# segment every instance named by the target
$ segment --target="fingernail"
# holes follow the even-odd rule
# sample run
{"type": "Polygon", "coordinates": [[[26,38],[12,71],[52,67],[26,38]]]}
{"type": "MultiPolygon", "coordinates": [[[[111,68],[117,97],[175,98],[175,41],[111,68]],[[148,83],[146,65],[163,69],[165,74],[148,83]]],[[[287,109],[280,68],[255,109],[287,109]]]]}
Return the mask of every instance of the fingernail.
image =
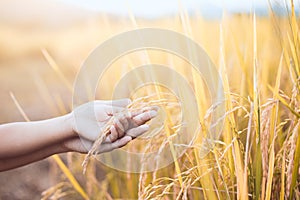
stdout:
{"type": "Polygon", "coordinates": [[[128,118],[132,118],[132,116],[133,116],[131,112],[127,112],[127,116],[128,118]]]}
{"type": "Polygon", "coordinates": [[[152,106],[151,108],[156,111],[157,111],[161,108],[158,106],[152,106]]]}
{"type": "Polygon", "coordinates": [[[127,102],[126,101],[127,105],[133,102],[132,101],[132,100],[128,98],[125,99],[127,102]]]}
{"type": "Polygon", "coordinates": [[[150,117],[152,118],[156,116],[157,116],[157,111],[152,110],[152,111],[149,112],[150,117]]]}
{"type": "Polygon", "coordinates": [[[113,130],[114,129],[114,125],[111,125],[110,128],[110,130],[113,130]]]}
{"type": "Polygon", "coordinates": [[[150,110],[150,107],[144,107],[143,109],[142,107],[142,112],[145,112],[150,110]]]}
{"type": "Polygon", "coordinates": [[[148,131],[150,127],[148,126],[150,125],[145,124],[140,126],[143,127],[144,130],[147,131],[148,131]]]}
{"type": "Polygon", "coordinates": [[[128,142],[132,140],[132,137],[130,136],[123,136],[126,137],[126,141],[128,141],[128,142]]]}

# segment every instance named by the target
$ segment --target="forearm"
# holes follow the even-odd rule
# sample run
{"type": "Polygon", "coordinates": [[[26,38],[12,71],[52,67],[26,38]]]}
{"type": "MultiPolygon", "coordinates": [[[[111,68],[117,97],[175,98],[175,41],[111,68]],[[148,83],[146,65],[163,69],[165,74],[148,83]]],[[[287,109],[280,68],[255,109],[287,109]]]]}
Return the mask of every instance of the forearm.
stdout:
{"type": "MultiPolygon", "coordinates": [[[[73,113],[59,117],[47,120],[32,122],[22,122],[0,125],[0,171],[2,171],[18,167],[40,160],[57,153],[72,151],[83,153],[87,153],[93,145],[101,130],[100,127],[104,127],[108,123],[115,112],[119,113],[124,111],[124,106],[128,104],[129,100],[125,100],[125,104],[121,102],[117,102],[120,107],[116,106],[112,107],[102,102],[97,101],[84,104],[77,108],[77,119],[84,123],[84,127],[77,128],[73,119],[73,113]],[[96,115],[90,113],[91,105],[96,115]]],[[[128,114],[115,117],[114,122],[110,128],[110,137],[107,137],[103,143],[101,143],[95,152],[103,153],[124,146],[134,138],[137,137],[148,130],[148,125],[143,125],[158,114],[154,109],[152,110],[136,112],[134,115],[128,114]]]]}
{"type": "Polygon", "coordinates": [[[1,136],[0,145],[0,159],[5,158],[17,157],[28,154],[41,149],[47,146],[58,144],[62,142],[66,139],[74,135],[70,120],[72,120],[71,114],[47,120],[32,122],[20,122],[2,125],[0,125],[0,138],[1,136]]]}
{"type": "Polygon", "coordinates": [[[38,161],[46,158],[50,156],[55,154],[67,152],[67,150],[60,144],[54,144],[35,151],[30,153],[15,157],[9,158],[4,158],[0,159],[0,172],[3,171],[13,169],[19,167],[38,161]]]}

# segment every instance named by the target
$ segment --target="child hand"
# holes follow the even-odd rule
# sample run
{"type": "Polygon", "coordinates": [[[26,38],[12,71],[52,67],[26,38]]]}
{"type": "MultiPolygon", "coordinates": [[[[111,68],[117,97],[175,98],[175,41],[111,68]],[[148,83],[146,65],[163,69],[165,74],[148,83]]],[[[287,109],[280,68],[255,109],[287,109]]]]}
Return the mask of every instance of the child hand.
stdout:
{"type": "Polygon", "coordinates": [[[72,128],[74,133],[74,137],[70,138],[63,142],[64,148],[68,151],[74,151],[82,153],[87,153],[90,149],[103,128],[114,115],[115,118],[113,124],[110,128],[110,133],[103,143],[99,146],[98,153],[101,153],[114,150],[114,149],[119,148],[125,145],[133,139],[149,130],[149,126],[145,123],[155,117],[157,114],[156,108],[150,108],[133,112],[124,112],[127,106],[131,101],[128,99],[120,99],[122,100],[108,101],[95,101],[81,105],[80,107],[76,108],[75,112],[71,113],[73,119],[72,128]],[[80,127],[75,123],[80,121],[80,127]]]}

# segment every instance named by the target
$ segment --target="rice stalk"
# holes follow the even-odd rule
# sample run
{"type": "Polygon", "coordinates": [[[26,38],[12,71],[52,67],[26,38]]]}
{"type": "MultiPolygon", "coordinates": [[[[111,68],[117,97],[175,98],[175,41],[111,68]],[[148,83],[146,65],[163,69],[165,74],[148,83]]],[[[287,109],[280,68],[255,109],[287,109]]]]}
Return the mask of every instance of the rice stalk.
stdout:
{"type": "Polygon", "coordinates": [[[65,76],[61,70],[61,69],[54,60],[46,49],[42,48],[41,50],[43,55],[51,67],[62,81],[70,92],[73,93],[73,88],[72,86],[65,76]]]}
{"type": "Polygon", "coordinates": [[[256,125],[256,140],[257,140],[256,144],[255,157],[256,157],[255,162],[255,198],[262,198],[261,194],[262,190],[261,191],[262,173],[262,161],[261,142],[260,138],[261,132],[261,122],[260,97],[258,77],[259,76],[258,71],[257,50],[257,32],[256,19],[256,15],[254,11],[253,16],[253,70],[254,68],[253,75],[253,91],[254,97],[253,95],[254,105],[254,113],[256,125]]]}
{"type": "MultiPolygon", "coordinates": [[[[276,132],[276,124],[278,119],[279,107],[279,103],[276,97],[279,93],[280,83],[280,78],[282,74],[283,54],[283,52],[282,52],[276,78],[275,85],[273,92],[273,99],[276,100],[276,101],[272,107],[271,111],[270,122],[270,130],[269,132],[270,136],[269,142],[270,140],[270,151],[268,173],[267,183],[266,190],[266,195],[265,200],[271,199],[272,180],[277,177],[274,177],[275,154],[275,141],[277,137],[276,132]]],[[[284,184],[284,180],[281,180],[283,183],[284,184]]]]}
{"type": "MultiPolygon", "coordinates": [[[[198,106],[198,108],[200,108],[199,118],[202,125],[202,132],[204,136],[206,133],[204,125],[203,113],[201,113],[201,109],[205,108],[207,104],[206,99],[201,97],[205,96],[204,91],[200,89],[202,88],[200,82],[196,76],[196,72],[192,69],[192,78],[194,86],[196,98],[198,106]]],[[[180,13],[179,13],[182,26],[185,34],[190,37],[193,38],[193,34],[188,15],[186,11],[179,0],[178,1],[178,6],[180,10],[180,13]]],[[[206,188],[208,188],[212,191],[213,191],[213,184],[209,176],[204,176],[203,178],[199,180],[201,185],[202,185],[206,188]]],[[[197,166],[201,166],[201,164],[206,162],[205,159],[200,159],[198,150],[194,149],[194,155],[196,159],[197,166]]],[[[208,192],[204,190],[204,198],[207,199],[217,199],[217,195],[213,192],[208,192]]],[[[199,176],[208,170],[205,165],[202,165],[203,166],[197,168],[199,176]]],[[[198,137],[195,143],[200,142],[198,137]]],[[[194,55],[189,55],[192,56],[196,56],[194,55]]]]}
{"type": "Polygon", "coordinates": [[[273,107],[273,103],[271,102],[266,104],[265,107],[262,111],[262,115],[261,119],[262,119],[261,125],[262,128],[260,138],[261,142],[262,162],[262,199],[265,199],[266,182],[267,182],[269,163],[269,150],[270,124],[271,123],[270,120],[271,111],[273,107]]]}
{"type": "MultiPolygon", "coordinates": [[[[176,158],[176,154],[174,149],[172,141],[169,141],[170,147],[171,152],[174,160],[174,163],[177,174],[180,174],[180,168],[176,158]]],[[[135,18],[133,13],[127,1],[127,8],[131,22],[133,23],[134,28],[138,28],[138,25],[135,18]]],[[[172,124],[170,120],[170,115],[168,111],[169,110],[166,110],[167,116],[166,121],[167,119],[167,123],[165,123],[165,130],[168,137],[172,134],[167,125],[170,124],[172,127],[172,124]]],[[[141,57],[144,58],[144,62],[149,65],[150,64],[151,64],[149,55],[148,54],[146,50],[142,50],[141,53],[141,57]]],[[[161,91],[159,87],[155,84],[155,90],[158,95],[160,95],[161,91]]],[[[155,77],[153,71],[150,71],[151,75],[151,77],[155,77]]],[[[179,177],[180,184],[182,184],[182,179],[183,178],[179,177]]]]}
{"type": "Polygon", "coordinates": [[[296,177],[298,173],[299,159],[299,155],[298,155],[294,153],[299,152],[298,148],[296,151],[296,148],[299,142],[299,124],[300,124],[299,120],[293,130],[292,134],[289,140],[289,151],[288,156],[287,158],[289,162],[287,168],[287,177],[286,190],[286,194],[287,198],[291,200],[293,197],[295,184],[296,182],[296,177]]]}
{"type": "Polygon", "coordinates": [[[295,64],[295,70],[297,74],[297,79],[300,75],[299,62],[299,59],[297,55],[299,55],[298,49],[299,50],[297,46],[299,42],[299,38],[298,33],[299,35],[299,30],[296,17],[295,9],[294,0],[291,0],[291,23],[290,21],[291,26],[293,41],[292,43],[289,36],[288,38],[290,43],[290,45],[292,54],[295,64]]]}
{"type": "Polygon", "coordinates": [[[281,168],[282,168],[281,171],[281,175],[280,179],[281,177],[280,193],[280,200],[284,200],[285,198],[285,182],[286,166],[285,162],[286,158],[286,148],[284,148],[282,159],[281,168]]]}
{"type": "Polygon", "coordinates": [[[58,190],[61,190],[61,188],[66,187],[71,187],[70,183],[66,182],[63,182],[59,183],[57,185],[53,186],[42,192],[41,196],[42,194],[42,196],[41,200],[46,200],[50,198],[51,198],[51,197],[53,194],[54,193],[58,190]]]}

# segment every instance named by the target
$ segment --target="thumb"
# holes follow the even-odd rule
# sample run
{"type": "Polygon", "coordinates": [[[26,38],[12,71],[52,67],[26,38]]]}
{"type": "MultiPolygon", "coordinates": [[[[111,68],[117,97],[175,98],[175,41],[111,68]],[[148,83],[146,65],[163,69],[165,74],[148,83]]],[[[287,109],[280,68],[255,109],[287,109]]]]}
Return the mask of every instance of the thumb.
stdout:
{"type": "Polygon", "coordinates": [[[125,136],[121,138],[112,143],[104,143],[100,145],[99,152],[102,153],[111,151],[115,149],[120,148],[124,146],[129,143],[132,139],[132,137],[130,136],[125,136]]]}

